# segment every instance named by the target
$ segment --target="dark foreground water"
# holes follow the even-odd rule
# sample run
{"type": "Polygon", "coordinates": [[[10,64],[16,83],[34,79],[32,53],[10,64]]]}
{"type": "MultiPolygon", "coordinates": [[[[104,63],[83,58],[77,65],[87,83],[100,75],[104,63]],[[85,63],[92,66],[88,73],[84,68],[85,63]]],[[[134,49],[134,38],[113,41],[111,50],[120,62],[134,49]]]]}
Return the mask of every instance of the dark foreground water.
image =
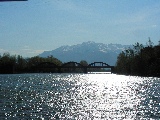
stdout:
{"type": "Polygon", "coordinates": [[[160,78],[135,77],[118,75],[110,74],[21,74],[17,75],[0,75],[0,120],[7,119],[39,119],[44,120],[50,119],[79,120],[86,120],[105,119],[103,120],[113,119],[117,120],[124,119],[143,119],[141,120],[150,119],[160,119],[160,78]]]}

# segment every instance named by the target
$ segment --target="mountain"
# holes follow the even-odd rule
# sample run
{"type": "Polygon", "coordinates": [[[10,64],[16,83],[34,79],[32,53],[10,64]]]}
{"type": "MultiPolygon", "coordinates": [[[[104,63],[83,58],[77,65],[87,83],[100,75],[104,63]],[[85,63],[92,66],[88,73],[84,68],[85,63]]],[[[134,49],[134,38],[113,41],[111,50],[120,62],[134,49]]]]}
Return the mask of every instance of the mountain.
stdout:
{"type": "Polygon", "coordinates": [[[81,60],[85,60],[89,63],[96,62],[104,62],[110,65],[115,65],[117,58],[118,54],[126,48],[130,47],[130,45],[113,44],[109,44],[97,43],[89,41],[90,42],[84,42],[81,44],[74,45],[70,46],[66,45],[67,46],[62,46],[54,50],[50,51],[45,51],[38,56],[43,57],[47,57],[52,55],[56,58],[57,58],[63,62],[70,62],[68,61],[80,62],[81,60]]]}

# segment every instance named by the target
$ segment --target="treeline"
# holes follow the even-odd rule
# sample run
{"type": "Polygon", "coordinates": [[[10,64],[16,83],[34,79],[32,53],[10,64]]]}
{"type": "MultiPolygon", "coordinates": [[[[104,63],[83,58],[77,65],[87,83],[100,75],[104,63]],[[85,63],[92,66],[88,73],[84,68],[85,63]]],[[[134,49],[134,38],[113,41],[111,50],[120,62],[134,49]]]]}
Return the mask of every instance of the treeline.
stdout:
{"type": "Polygon", "coordinates": [[[124,51],[120,53],[117,59],[116,65],[115,67],[116,73],[121,74],[129,75],[144,76],[160,76],[160,42],[159,45],[154,46],[150,39],[149,39],[148,43],[145,47],[141,44],[137,42],[134,46],[133,44],[133,48],[129,48],[124,51]]]}
{"type": "MultiPolygon", "coordinates": [[[[5,53],[1,56],[0,54],[0,74],[8,74],[25,73],[55,73],[60,72],[57,67],[54,66],[62,66],[62,64],[66,64],[61,62],[61,61],[54,57],[52,55],[47,57],[47,58],[36,56],[29,58],[23,58],[22,56],[18,55],[10,55],[10,53],[5,53]]],[[[69,68],[71,69],[65,68],[60,70],[62,71],[61,72],[83,72],[83,70],[81,69],[75,69],[69,68]]],[[[81,59],[80,64],[84,66],[88,66],[88,65],[87,61],[81,59]]],[[[72,66],[76,65],[71,62],[72,63],[66,65],[70,66],[72,66]]],[[[92,69],[93,72],[96,69],[92,69]]],[[[100,70],[102,71],[101,68],[100,70]]]]}
{"type": "MultiPolygon", "coordinates": [[[[76,66],[75,62],[69,62],[66,64],[66,68],[63,68],[59,71],[58,67],[55,66],[61,66],[66,63],[63,63],[59,60],[58,59],[53,57],[54,56],[48,56],[47,58],[36,56],[29,58],[23,58],[22,56],[18,55],[10,55],[9,53],[5,53],[1,56],[0,54],[0,74],[7,74],[30,73],[56,73],[63,72],[61,73],[70,72],[68,73],[75,72],[84,72],[84,69],[82,68],[74,68],[75,64],[76,66]],[[73,66],[73,68],[67,68],[67,66],[73,66]]],[[[109,71],[107,70],[106,70],[98,68],[91,68],[87,70],[90,71],[109,71]]],[[[83,60],[81,60],[80,63],[80,65],[84,66],[88,66],[88,65],[87,61],[83,60]]]]}
{"type": "Polygon", "coordinates": [[[55,64],[59,66],[63,63],[62,62],[56,58],[55,58],[52,56],[50,56],[46,58],[44,58],[37,56],[29,58],[23,58],[22,56],[18,55],[19,56],[13,55],[8,54],[10,53],[5,53],[1,56],[0,54],[0,74],[4,74],[19,73],[30,73],[35,72],[32,70],[34,70],[33,68],[40,63],[45,62],[50,62],[55,64]]]}

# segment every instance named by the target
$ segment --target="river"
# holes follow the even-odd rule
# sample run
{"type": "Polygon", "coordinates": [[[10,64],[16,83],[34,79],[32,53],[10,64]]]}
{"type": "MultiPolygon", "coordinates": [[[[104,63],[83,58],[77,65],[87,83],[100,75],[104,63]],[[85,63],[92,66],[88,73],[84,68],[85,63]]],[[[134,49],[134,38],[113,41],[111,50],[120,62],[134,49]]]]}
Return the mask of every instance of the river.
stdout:
{"type": "Polygon", "coordinates": [[[48,119],[75,120],[93,120],[100,119],[104,120],[113,119],[117,120],[124,119],[129,119],[133,120],[138,119],[160,119],[160,78],[152,77],[141,77],[129,76],[110,74],[15,74],[11,75],[0,75],[0,119],[37,119],[44,120],[48,119]]]}

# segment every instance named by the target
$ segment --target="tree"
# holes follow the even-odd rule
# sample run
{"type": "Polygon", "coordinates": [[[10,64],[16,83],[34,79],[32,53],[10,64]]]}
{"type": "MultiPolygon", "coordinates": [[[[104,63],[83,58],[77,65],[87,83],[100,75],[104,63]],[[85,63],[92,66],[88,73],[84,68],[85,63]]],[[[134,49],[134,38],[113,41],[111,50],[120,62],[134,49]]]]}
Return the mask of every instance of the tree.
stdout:
{"type": "Polygon", "coordinates": [[[16,62],[16,56],[14,55],[11,56],[9,53],[4,53],[3,56],[2,55],[0,62],[1,60],[0,64],[1,62],[1,71],[0,69],[1,73],[13,73],[14,71],[15,66],[16,62]]]}
{"type": "Polygon", "coordinates": [[[18,55],[16,61],[16,71],[19,72],[24,72],[27,65],[25,64],[27,63],[26,58],[25,60],[22,56],[18,55]]]}
{"type": "Polygon", "coordinates": [[[115,69],[118,73],[123,74],[127,74],[127,68],[126,64],[127,62],[127,58],[126,53],[122,51],[119,55],[118,55],[115,69]]]}
{"type": "Polygon", "coordinates": [[[133,47],[134,49],[133,48],[134,54],[139,55],[142,49],[144,48],[143,45],[137,42],[137,44],[136,42],[134,46],[133,44],[133,47]]]}
{"type": "Polygon", "coordinates": [[[80,64],[84,66],[88,66],[88,62],[84,60],[82,60],[81,59],[80,64]]]}
{"type": "Polygon", "coordinates": [[[59,66],[62,65],[62,62],[56,58],[51,55],[52,56],[49,56],[46,58],[45,59],[46,62],[50,62],[55,64],[59,66]]]}
{"type": "Polygon", "coordinates": [[[148,47],[153,47],[154,44],[153,43],[150,39],[150,36],[147,44],[148,47]]]}
{"type": "Polygon", "coordinates": [[[130,48],[124,51],[118,55],[116,66],[116,72],[122,74],[138,75],[143,76],[160,76],[160,46],[153,46],[153,41],[152,43],[149,37],[148,45],[147,47],[143,47],[143,45],[138,43],[138,41],[133,47],[133,49],[130,48]]]}

